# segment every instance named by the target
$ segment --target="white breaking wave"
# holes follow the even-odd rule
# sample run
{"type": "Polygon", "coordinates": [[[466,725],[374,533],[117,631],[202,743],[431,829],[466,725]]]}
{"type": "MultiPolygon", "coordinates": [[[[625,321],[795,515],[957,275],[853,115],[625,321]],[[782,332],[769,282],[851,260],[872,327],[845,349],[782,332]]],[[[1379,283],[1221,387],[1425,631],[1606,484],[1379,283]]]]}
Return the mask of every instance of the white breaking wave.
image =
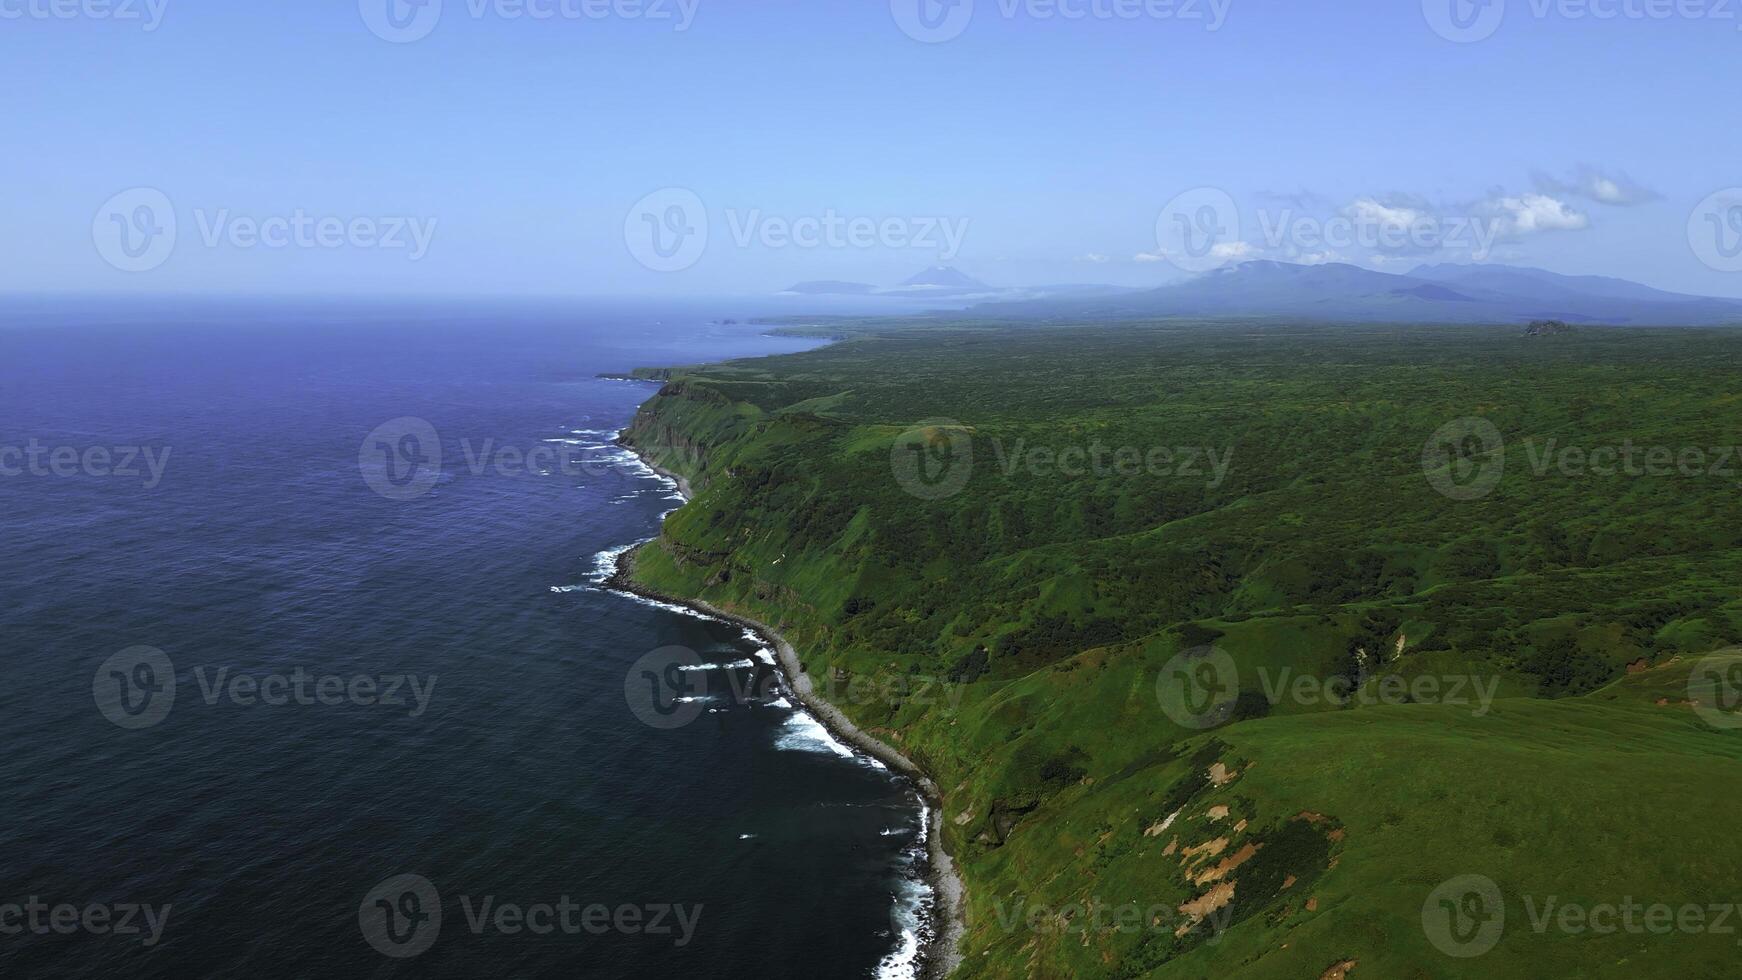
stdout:
{"type": "Polygon", "coordinates": [[[820,721],[805,712],[795,711],[788,718],[781,733],[776,739],[776,746],[783,749],[803,751],[825,751],[850,759],[859,757],[852,749],[838,740],[820,721]]]}
{"type": "Polygon", "coordinates": [[[928,916],[933,897],[933,891],[930,885],[920,880],[909,879],[904,881],[891,914],[892,922],[899,937],[897,948],[883,957],[878,964],[876,976],[881,980],[918,980],[922,928],[928,916]]]}
{"type": "MultiPolygon", "coordinates": [[[[917,794],[920,809],[918,834],[902,854],[912,873],[901,882],[891,914],[892,924],[898,938],[896,948],[879,961],[876,976],[881,980],[918,980],[920,973],[919,955],[926,939],[931,938],[932,929],[931,922],[936,896],[934,887],[918,873],[927,866],[929,855],[926,843],[932,809],[923,794],[917,794]]],[[[903,831],[885,829],[882,836],[892,836],[903,831]]]]}
{"type": "MultiPolygon", "coordinates": [[[[688,500],[681,492],[681,485],[678,480],[655,470],[633,451],[622,447],[607,447],[608,451],[592,459],[592,463],[608,465],[631,477],[654,481],[667,493],[665,499],[687,504],[688,500]]],[[[674,511],[668,511],[662,518],[674,511]]]]}
{"type": "Polygon", "coordinates": [[[729,663],[719,664],[687,665],[678,667],[679,671],[690,672],[700,672],[749,668],[756,666],[753,660],[745,659],[729,663]]]}
{"type": "Polygon", "coordinates": [[[628,544],[603,550],[594,556],[591,580],[594,585],[599,585],[604,583],[616,574],[618,561],[621,556],[645,542],[635,542],[628,544]]]}
{"type": "Polygon", "coordinates": [[[688,616],[704,621],[717,622],[716,618],[688,607],[648,598],[631,593],[617,593],[627,600],[641,604],[645,606],[688,616]]]}
{"type": "Polygon", "coordinates": [[[643,476],[658,476],[657,472],[650,467],[634,451],[618,446],[611,446],[593,461],[620,466],[632,475],[643,476]]]}

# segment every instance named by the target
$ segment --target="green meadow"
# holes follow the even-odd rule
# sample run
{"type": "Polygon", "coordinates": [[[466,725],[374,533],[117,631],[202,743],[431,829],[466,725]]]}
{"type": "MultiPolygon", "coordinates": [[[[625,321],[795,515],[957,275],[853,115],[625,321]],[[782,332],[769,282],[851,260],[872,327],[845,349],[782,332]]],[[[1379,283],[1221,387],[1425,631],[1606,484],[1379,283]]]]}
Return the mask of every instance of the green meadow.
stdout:
{"type": "Polygon", "coordinates": [[[1741,961],[1742,846],[1729,824],[1742,796],[1742,622],[1742,332],[1602,327],[1528,338],[1512,327],[1395,327],[1163,321],[1116,324],[826,323],[812,329],[842,339],[810,353],[672,370],[625,438],[692,481],[698,494],[637,557],[636,573],[650,588],[714,602],[783,629],[832,701],[929,770],[944,794],[946,839],[969,889],[962,977],[1731,977],[1741,961]]]}

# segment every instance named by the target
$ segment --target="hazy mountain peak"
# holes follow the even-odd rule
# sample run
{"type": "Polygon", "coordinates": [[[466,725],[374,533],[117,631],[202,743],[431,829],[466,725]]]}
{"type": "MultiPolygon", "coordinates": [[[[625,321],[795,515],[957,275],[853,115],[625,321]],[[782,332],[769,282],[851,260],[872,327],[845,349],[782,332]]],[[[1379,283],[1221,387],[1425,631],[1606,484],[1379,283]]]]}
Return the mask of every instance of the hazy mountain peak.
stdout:
{"type": "Polygon", "coordinates": [[[954,289],[990,289],[986,284],[963,273],[953,267],[940,265],[929,268],[904,281],[901,285],[911,287],[940,287],[954,289]]]}

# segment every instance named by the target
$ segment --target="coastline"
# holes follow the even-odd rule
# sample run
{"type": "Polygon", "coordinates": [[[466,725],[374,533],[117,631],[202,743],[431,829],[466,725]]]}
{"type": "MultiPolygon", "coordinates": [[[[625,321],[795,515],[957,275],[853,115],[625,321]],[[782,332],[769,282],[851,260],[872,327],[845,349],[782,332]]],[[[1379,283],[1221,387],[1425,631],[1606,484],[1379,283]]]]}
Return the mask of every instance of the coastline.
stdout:
{"type": "MultiPolygon", "coordinates": [[[[943,843],[944,815],[941,792],[928,773],[894,747],[859,728],[841,709],[821,697],[792,644],[772,626],[720,608],[703,600],[668,595],[636,583],[633,574],[634,554],[651,540],[627,549],[617,556],[614,573],[601,584],[603,588],[662,602],[683,606],[751,631],[774,651],[783,681],[801,706],[838,738],[905,777],[917,788],[928,823],[926,838],[928,880],[934,895],[930,936],[922,938],[918,955],[923,978],[947,978],[962,962],[960,946],[965,930],[965,885],[943,843]]],[[[619,438],[617,445],[632,452],[647,468],[675,483],[686,504],[695,498],[689,479],[659,466],[619,438]]]]}

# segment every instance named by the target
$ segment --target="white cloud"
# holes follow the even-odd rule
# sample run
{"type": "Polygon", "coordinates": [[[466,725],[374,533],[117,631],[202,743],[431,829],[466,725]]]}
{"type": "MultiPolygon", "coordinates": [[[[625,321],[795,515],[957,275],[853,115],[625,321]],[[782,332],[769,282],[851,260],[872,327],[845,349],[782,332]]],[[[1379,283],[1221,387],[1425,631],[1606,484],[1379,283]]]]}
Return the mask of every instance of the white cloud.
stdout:
{"type": "MultiPolygon", "coordinates": [[[[1207,257],[1225,262],[1247,259],[1260,254],[1260,250],[1250,242],[1242,241],[1234,241],[1213,245],[1207,257]]],[[[1170,261],[1168,253],[1164,250],[1159,249],[1154,252],[1140,252],[1133,257],[1133,262],[1144,263],[1156,263],[1170,261]]],[[[1194,257],[1194,261],[1201,261],[1201,257],[1194,257]]]]}
{"type": "Polygon", "coordinates": [[[1614,204],[1623,202],[1625,198],[1625,191],[1614,181],[1604,176],[1593,176],[1591,186],[1592,197],[1601,202],[1614,204]]]}
{"type": "Polygon", "coordinates": [[[1539,172],[1533,175],[1538,190],[1545,193],[1580,197],[1611,206],[1628,207],[1660,200],[1661,195],[1635,181],[1624,172],[1611,173],[1589,165],[1580,165],[1571,175],[1561,178],[1539,172]]]}
{"type": "Polygon", "coordinates": [[[1514,237],[1542,232],[1583,230],[1589,227],[1589,217],[1567,203],[1543,194],[1495,197],[1486,203],[1486,207],[1497,222],[1497,229],[1502,237],[1514,237]]]}
{"type": "Polygon", "coordinates": [[[1091,252],[1077,257],[1074,261],[1096,264],[1105,264],[1111,261],[1110,257],[1103,254],[1091,252]]]}
{"type": "Polygon", "coordinates": [[[1405,206],[1389,206],[1369,197],[1358,199],[1346,208],[1345,213],[1360,225],[1402,229],[1410,227],[1430,216],[1419,210],[1405,206]]]}

